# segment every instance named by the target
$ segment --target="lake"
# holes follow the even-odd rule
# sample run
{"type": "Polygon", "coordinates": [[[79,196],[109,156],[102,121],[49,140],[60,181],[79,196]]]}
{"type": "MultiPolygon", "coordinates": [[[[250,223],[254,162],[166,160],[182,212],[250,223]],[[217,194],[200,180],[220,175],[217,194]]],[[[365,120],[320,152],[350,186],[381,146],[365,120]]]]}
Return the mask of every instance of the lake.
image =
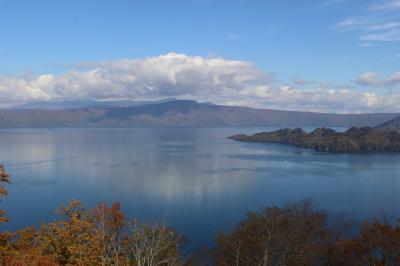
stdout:
{"type": "Polygon", "coordinates": [[[400,215],[400,154],[343,155],[319,153],[290,146],[274,144],[242,143],[226,139],[230,135],[241,133],[247,134],[276,128],[97,128],[72,129],[16,129],[0,130],[0,163],[4,163],[8,172],[12,175],[13,184],[8,186],[10,194],[2,203],[11,221],[7,228],[11,230],[57,218],[54,211],[61,203],[67,203],[71,199],[77,199],[83,202],[85,207],[91,207],[102,200],[108,203],[119,201],[127,215],[146,221],[163,219],[189,239],[188,250],[211,244],[215,232],[230,229],[243,219],[246,212],[260,209],[265,206],[277,205],[281,206],[286,203],[308,198],[315,200],[317,207],[325,209],[332,214],[345,213],[353,219],[367,218],[385,211],[400,215]]]}

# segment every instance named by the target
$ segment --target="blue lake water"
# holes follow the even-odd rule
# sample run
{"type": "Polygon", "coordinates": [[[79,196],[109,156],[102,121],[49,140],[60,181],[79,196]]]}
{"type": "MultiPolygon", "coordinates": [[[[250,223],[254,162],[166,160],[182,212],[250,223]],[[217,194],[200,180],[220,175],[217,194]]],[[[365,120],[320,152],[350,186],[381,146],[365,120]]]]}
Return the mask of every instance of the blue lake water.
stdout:
{"type": "Polygon", "coordinates": [[[86,207],[91,207],[100,201],[120,201],[128,216],[134,216],[144,220],[165,220],[188,238],[191,249],[211,244],[214,232],[232,228],[249,211],[272,205],[279,205],[307,198],[315,200],[317,206],[335,214],[344,212],[353,219],[367,218],[384,210],[390,213],[400,214],[400,156],[394,154],[343,155],[321,153],[283,145],[233,142],[225,137],[238,133],[252,133],[274,129],[272,128],[119,128],[115,129],[34,129],[0,130],[0,163],[4,163],[14,182],[9,186],[10,196],[1,202],[11,220],[8,229],[13,230],[25,226],[55,219],[54,211],[61,203],[65,203],[74,198],[82,201],[86,207]]]}

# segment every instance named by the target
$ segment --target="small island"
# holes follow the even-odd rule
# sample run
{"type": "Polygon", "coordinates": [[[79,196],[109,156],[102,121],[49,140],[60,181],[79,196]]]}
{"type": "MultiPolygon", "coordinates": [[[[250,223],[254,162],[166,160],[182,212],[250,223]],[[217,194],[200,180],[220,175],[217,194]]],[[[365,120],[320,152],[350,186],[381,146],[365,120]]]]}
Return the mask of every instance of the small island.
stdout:
{"type": "Polygon", "coordinates": [[[292,145],[297,147],[313,149],[320,152],[349,153],[393,152],[400,152],[400,133],[395,131],[376,129],[369,127],[359,128],[353,127],[344,132],[336,132],[335,130],[327,128],[318,128],[309,133],[300,128],[291,129],[287,128],[271,132],[263,132],[250,135],[235,135],[228,138],[236,141],[270,143],[276,143],[292,145]]]}

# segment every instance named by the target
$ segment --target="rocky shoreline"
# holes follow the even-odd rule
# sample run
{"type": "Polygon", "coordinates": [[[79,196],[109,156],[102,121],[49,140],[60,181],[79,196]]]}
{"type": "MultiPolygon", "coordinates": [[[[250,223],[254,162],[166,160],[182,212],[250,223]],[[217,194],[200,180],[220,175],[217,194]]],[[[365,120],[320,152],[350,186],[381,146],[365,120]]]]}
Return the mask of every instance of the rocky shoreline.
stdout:
{"type": "Polygon", "coordinates": [[[236,141],[249,142],[272,143],[289,144],[297,147],[314,149],[314,150],[322,152],[347,153],[360,153],[383,152],[400,152],[400,133],[393,131],[376,129],[368,127],[359,128],[353,127],[344,132],[338,132],[329,128],[318,128],[309,133],[300,128],[291,129],[287,128],[271,132],[263,132],[250,135],[245,135],[241,134],[228,137],[228,138],[236,141]]]}

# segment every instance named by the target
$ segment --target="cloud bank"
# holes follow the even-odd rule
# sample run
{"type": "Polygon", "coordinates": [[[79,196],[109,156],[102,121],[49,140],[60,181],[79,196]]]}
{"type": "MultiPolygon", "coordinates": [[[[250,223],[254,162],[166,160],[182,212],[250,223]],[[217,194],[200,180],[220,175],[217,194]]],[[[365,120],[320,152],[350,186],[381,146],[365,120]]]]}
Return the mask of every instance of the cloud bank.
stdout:
{"type": "MultiPolygon", "coordinates": [[[[40,75],[24,75],[18,76],[0,75],[0,105],[10,105],[33,101],[82,100],[96,100],[119,99],[144,100],[172,97],[183,99],[192,99],[200,101],[210,101],[221,104],[283,109],[332,112],[400,112],[400,94],[385,95],[349,87],[348,88],[320,85],[316,82],[296,82],[286,83],[275,79],[273,75],[262,71],[250,62],[231,60],[220,58],[207,58],[174,53],[169,53],[164,55],[142,59],[129,59],[79,64],[73,69],[61,75],[46,74],[40,75]]],[[[362,74],[355,84],[374,87],[395,86],[400,83],[400,71],[394,74],[383,81],[379,80],[378,75],[372,72],[362,74]]]]}
{"type": "Polygon", "coordinates": [[[379,79],[379,77],[378,73],[374,72],[366,72],[361,75],[360,76],[357,80],[357,83],[362,86],[373,87],[394,87],[400,84],[400,71],[391,75],[387,78],[383,80],[379,79]]]}

